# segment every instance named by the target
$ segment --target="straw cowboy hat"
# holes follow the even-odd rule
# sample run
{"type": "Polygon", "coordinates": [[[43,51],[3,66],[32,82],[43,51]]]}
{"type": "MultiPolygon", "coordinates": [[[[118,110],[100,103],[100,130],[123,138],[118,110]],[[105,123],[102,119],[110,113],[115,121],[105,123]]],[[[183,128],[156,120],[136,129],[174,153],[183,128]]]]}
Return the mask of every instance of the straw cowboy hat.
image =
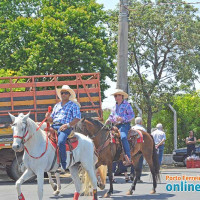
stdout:
{"type": "Polygon", "coordinates": [[[111,94],[111,95],[115,96],[113,95],[120,94],[124,96],[124,98],[128,98],[128,94],[121,89],[115,89],[114,93],[111,94]]]}
{"type": "Polygon", "coordinates": [[[78,103],[78,102],[76,98],[76,95],[73,89],[72,89],[67,85],[63,85],[62,88],[58,89],[57,87],[56,90],[57,96],[58,96],[60,100],[62,100],[61,95],[61,91],[68,91],[70,94],[69,100],[75,103],[80,107],[82,106],[78,103]]]}

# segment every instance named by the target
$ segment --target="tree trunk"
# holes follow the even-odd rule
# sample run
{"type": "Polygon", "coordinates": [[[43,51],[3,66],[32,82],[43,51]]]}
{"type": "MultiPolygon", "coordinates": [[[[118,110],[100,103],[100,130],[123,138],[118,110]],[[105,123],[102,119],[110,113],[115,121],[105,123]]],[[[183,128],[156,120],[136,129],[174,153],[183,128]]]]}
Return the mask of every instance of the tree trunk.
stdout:
{"type": "Polygon", "coordinates": [[[146,114],[148,115],[147,118],[147,132],[150,133],[151,133],[151,127],[152,113],[152,109],[150,104],[147,104],[148,113],[146,114]]]}

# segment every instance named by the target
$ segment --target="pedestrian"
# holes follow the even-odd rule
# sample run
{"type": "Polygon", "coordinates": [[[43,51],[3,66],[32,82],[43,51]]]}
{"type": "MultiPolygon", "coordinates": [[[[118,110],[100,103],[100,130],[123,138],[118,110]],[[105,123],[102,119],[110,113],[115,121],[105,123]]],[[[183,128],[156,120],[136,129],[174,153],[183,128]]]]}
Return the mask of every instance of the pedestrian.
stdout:
{"type": "Polygon", "coordinates": [[[122,90],[120,89],[116,89],[114,93],[112,95],[114,96],[116,103],[116,104],[111,111],[111,113],[109,117],[106,121],[105,124],[107,124],[110,122],[114,124],[119,129],[122,143],[125,154],[125,160],[124,165],[127,166],[131,165],[130,147],[128,141],[127,136],[128,138],[128,131],[129,131],[131,126],[130,125],[131,120],[134,118],[134,114],[133,110],[131,106],[125,99],[129,98],[128,97],[128,94],[122,90]]]}
{"type": "Polygon", "coordinates": [[[191,131],[189,131],[189,137],[186,138],[187,152],[187,156],[192,156],[190,155],[195,154],[195,147],[196,141],[196,137],[194,137],[194,133],[191,129],[191,131]]]}
{"type": "MultiPolygon", "coordinates": [[[[131,129],[141,130],[146,132],[146,130],[142,125],[142,118],[140,117],[136,117],[135,120],[135,124],[131,129]]],[[[141,156],[138,163],[139,175],[137,179],[138,184],[139,183],[140,183],[144,182],[141,180],[142,169],[143,163],[144,158],[143,160],[143,155],[141,155],[141,156]]],[[[134,171],[132,167],[131,169],[131,173],[132,175],[134,171]]]]}
{"type": "Polygon", "coordinates": [[[80,105],[77,101],[75,92],[67,85],[63,85],[61,89],[56,89],[57,95],[61,101],[55,105],[51,114],[50,113],[46,113],[47,121],[49,122],[53,122],[52,127],[52,128],[56,130],[58,134],[58,144],[61,161],[61,172],[65,172],[67,163],[66,162],[66,149],[65,145],[66,141],[72,130],[72,128],[81,118],[80,105]]]}
{"type": "Polygon", "coordinates": [[[115,176],[117,176],[123,173],[124,173],[125,178],[125,182],[129,182],[130,180],[127,170],[127,167],[123,165],[123,163],[120,159],[120,161],[113,162],[113,183],[117,183],[117,179],[116,181],[115,176]]]}
{"type": "Polygon", "coordinates": [[[166,135],[164,131],[163,132],[163,127],[161,123],[158,123],[156,126],[157,130],[154,131],[150,134],[153,136],[155,144],[155,148],[156,148],[158,152],[158,157],[159,163],[161,166],[164,150],[164,146],[166,138],[166,135]]]}

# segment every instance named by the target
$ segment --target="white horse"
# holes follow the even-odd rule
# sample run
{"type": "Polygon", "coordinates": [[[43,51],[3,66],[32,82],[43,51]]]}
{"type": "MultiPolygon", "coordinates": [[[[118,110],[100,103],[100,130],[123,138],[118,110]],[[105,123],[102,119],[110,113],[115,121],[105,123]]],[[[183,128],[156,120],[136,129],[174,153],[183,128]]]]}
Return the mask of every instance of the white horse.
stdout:
{"type": "MultiPolygon", "coordinates": [[[[49,140],[46,132],[41,129],[37,131],[36,130],[38,126],[34,121],[29,118],[30,112],[26,115],[21,113],[16,117],[9,113],[13,123],[12,125],[13,133],[13,143],[12,147],[14,151],[18,152],[24,150],[23,162],[27,169],[25,171],[22,176],[18,179],[16,183],[16,187],[18,195],[18,199],[25,200],[25,199],[21,191],[21,184],[30,178],[35,175],[37,176],[38,190],[38,199],[42,200],[43,194],[44,172],[47,172],[50,179],[50,182],[55,191],[56,186],[53,182],[50,172],[55,172],[56,178],[58,184],[56,194],[59,194],[60,184],[59,174],[56,171],[60,165],[55,161],[56,151],[55,149],[49,140]]],[[[95,174],[95,167],[96,157],[94,154],[94,148],[93,143],[90,139],[83,135],[75,132],[75,135],[78,139],[78,145],[73,151],[73,158],[71,162],[69,160],[71,156],[67,155],[67,163],[73,180],[75,184],[75,191],[73,200],[78,200],[80,194],[81,188],[81,182],[78,173],[78,166],[76,163],[80,162],[88,174],[90,178],[93,188],[93,200],[97,200],[97,180],[95,174]]]]}

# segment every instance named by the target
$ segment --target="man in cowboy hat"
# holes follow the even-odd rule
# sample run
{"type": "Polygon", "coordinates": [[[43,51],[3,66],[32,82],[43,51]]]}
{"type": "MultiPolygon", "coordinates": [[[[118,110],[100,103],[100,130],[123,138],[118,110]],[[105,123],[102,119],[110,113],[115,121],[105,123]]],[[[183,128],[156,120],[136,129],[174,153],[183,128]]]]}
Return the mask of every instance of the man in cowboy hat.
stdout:
{"type": "Polygon", "coordinates": [[[61,89],[56,89],[57,95],[61,101],[55,105],[51,114],[47,113],[46,112],[47,121],[49,122],[53,122],[52,127],[53,129],[57,130],[58,134],[58,143],[61,161],[61,167],[62,171],[66,171],[66,150],[65,143],[67,138],[71,132],[72,131],[72,127],[81,119],[80,105],[77,101],[75,92],[67,85],[63,85],[61,89]]]}
{"type": "Polygon", "coordinates": [[[114,93],[112,95],[114,96],[116,103],[116,104],[113,108],[109,117],[106,121],[106,125],[107,124],[110,122],[117,126],[120,131],[121,138],[123,146],[126,156],[126,162],[123,164],[127,166],[130,165],[131,165],[130,148],[127,137],[128,136],[128,132],[130,129],[130,123],[133,118],[134,118],[134,114],[133,110],[131,106],[125,99],[129,98],[128,97],[128,94],[122,90],[120,89],[116,89],[114,93]]]}

